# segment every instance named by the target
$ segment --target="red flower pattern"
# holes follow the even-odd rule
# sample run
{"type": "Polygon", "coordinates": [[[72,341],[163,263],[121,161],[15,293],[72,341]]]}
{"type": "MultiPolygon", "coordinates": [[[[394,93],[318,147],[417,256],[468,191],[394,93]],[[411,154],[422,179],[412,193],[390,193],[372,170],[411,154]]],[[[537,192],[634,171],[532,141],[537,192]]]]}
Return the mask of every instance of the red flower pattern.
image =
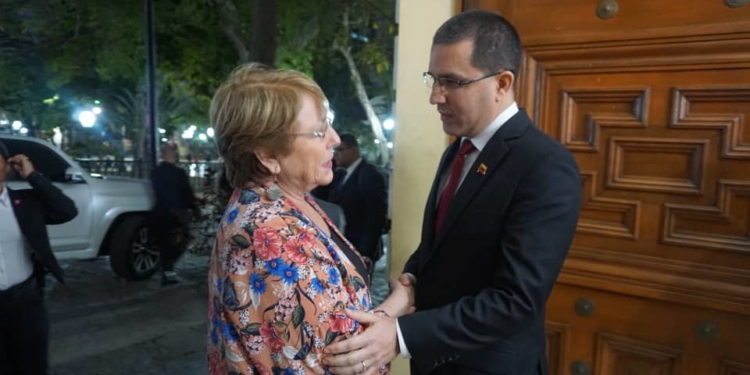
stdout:
{"type": "Polygon", "coordinates": [[[304,246],[311,247],[313,246],[316,240],[316,236],[315,229],[311,228],[306,228],[305,230],[299,233],[297,238],[304,246]]]}
{"type": "Polygon", "coordinates": [[[336,333],[348,333],[351,329],[353,325],[353,321],[343,312],[334,312],[328,316],[328,320],[329,326],[332,331],[336,333]]]}
{"type": "Polygon", "coordinates": [[[253,245],[256,252],[262,260],[266,261],[280,257],[281,255],[282,240],[277,231],[269,227],[260,227],[255,230],[253,234],[253,245]]]}
{"type": "Polygon", "coordinates": [[[275,351],[281,351],[284,345],[277,328],[271,323],[271,322],[267,321],[260,325],[259,330],[263,338],[265,343],[275,351]]]}
{"type": "Polygon", "coordinates": [[[270,375],[270,373],[268,369],[261,363],[257,361],[251,361],[252,365],[253,365],[254,369],[258,375],[270,375]]]}
{"type": "Polygon", "coordinates": [[[226,367],[226,363],[220,357],[218,352],[209,352],[208,356],[208,360],[209,374],[224,374],[228,373],[226,367]]]}
{"type": "Polygon", "coordinates": [[[355,299],[358,298],[356,291],[353,286],[349,285],[346,285],[345,288],[351,299],[355,299]]]}
{"type": "Polygon", "coordinates": [[[297,238],[289,238],[284,245],[284,249],[289,259],[299,264],[305,264],[308,260],[308,256],[305,252],[302,241],[297,238]]]}

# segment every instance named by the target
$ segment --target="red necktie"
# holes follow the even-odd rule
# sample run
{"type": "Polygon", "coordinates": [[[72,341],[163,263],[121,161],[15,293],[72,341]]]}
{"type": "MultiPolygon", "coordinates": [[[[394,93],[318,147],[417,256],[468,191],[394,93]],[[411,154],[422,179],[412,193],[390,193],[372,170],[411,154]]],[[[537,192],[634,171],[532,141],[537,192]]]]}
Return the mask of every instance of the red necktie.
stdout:
{"type": "Polygon", "coordinates": [[[457,154],[454,159],[452,164],[448,181],[440,197],[436,213],[435,228],[436,234],[441,228],[452,199],[459,184],[464,165],[466,155],[470,153],[476,149],[469,139],[463,141],[457,154]]]}

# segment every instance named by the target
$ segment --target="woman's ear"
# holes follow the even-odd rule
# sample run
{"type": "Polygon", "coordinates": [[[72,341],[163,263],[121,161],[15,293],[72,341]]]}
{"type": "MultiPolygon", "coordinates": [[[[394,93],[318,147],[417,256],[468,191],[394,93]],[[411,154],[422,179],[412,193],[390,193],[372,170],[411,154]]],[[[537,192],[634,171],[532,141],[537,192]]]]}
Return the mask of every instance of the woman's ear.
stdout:
{"type": "Polygon", "coordinates": [[[259,151],[255,153],[255,154],[258,159],[261,163],[271,174],[275,175],[280,173],[280,164],[277,158],[273,153],[266,151],[259,151]]]}

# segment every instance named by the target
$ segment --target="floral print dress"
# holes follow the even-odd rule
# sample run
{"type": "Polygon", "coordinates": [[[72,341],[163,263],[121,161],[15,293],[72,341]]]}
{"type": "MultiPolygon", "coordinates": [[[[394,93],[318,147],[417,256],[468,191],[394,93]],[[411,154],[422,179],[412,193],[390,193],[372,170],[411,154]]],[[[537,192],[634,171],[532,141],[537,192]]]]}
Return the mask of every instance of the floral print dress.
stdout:
{"type": "MultiPolygon", "coordinates": [[[[208,280],[209,290],[209,307],[208,359],[210,375],[289,374],[327,374],[327,370],[320,362],[322,351],[327,345],[360,333],[365,329],[345,314],[345,309],[368,310],[372,309],[368,287],[353,263],[329,236],[284,197],[272,202],[262,190],[237,190],[232,195],[221,223],[211,258],[208,280]]],[[[309,195],[307,200],[326,221],[333,235],[342,236],[309,195]]],[[[381,374],[389,370],[384,365],[381,374]]]]}

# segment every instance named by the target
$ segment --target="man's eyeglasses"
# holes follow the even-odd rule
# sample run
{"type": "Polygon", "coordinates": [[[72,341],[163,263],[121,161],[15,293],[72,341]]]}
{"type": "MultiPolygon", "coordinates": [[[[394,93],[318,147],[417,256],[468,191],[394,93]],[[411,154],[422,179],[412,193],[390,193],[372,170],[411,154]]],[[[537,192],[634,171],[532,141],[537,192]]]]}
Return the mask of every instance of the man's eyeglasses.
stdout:
{"type": "Polygon", "coordinates": [[[329,127],[333,124],[330,118],[326,118],[323,129],[321,131],[317,131],[304,133],[295,133],[292,135],[297,136],[304,136],[310,138],[318,138],[322,139],[325,138],[329,127]]]}
{"type": "Polygon", "coordinates": [[[433,88],[436,83],[441,89],[455,89],[466,86],[479,81],[492,77],[499,75],[505,72],[505,71],[489,74],[475,79],[465,80],[461,80],[448,77],[435,77],[432,73],[428,72],[423,72],[423,80],[427,87],[433,88]]]}

